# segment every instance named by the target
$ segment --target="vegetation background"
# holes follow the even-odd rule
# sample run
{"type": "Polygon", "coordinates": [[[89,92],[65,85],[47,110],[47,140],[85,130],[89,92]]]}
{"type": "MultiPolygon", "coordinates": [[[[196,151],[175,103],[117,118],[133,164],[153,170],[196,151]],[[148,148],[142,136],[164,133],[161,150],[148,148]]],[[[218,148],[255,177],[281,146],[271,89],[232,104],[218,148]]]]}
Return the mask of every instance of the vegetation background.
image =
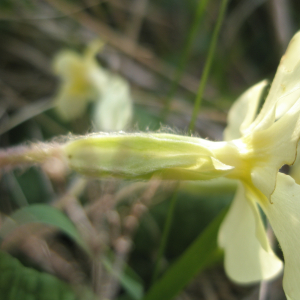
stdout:
{"type": "MultiPolygon", "coordinates": [[[[0,228],[1,245],[0,268],[0,299],[85,299],[100,299],[187,299],[225,300],[244,299],[276,300],[285,299],[280,278],[270,283],[242,287],[234,284],[227,279],[222,266],[222,255],[216,248],[215,242],[218,220],[212,221],[231,201],[236,186],[224,182],[205,184],[150,181],[138,182],[107,179],[84,179],[69,173],[57,162],[52,161],[48,164],[15,170],[3,170],[0,180],[0,228]],[[183,263],[170,269],[175,261],[183,263]]],[[[52,107],[59,85],[59,79],[54,75],[52,61],[56,53],[63,49],[72,49],[82,53],[90,41],[100,38],[107,44],[97,57],[100,65],[125,78],[130,82],[134,107],[134,119],[128,131],[163,131],[187,134],[200,81],[207,57],[222,1],[212,0],[22,0],[0,0],[0,147],[5,148],[34,141],[49,141],[63,135],[88,133],[92,131],[91,108],[81,117],[71,122],[61,121],[52,107]]],[[[300,2],[295,0],[232,0],[227,2],[227,9],[221,27],[208,79],[193,134],[221,141],[228,110],[235,99],[250,86],[265,78],[272,80],[281,57],[291,37],[300,27],[300,2]]]]}

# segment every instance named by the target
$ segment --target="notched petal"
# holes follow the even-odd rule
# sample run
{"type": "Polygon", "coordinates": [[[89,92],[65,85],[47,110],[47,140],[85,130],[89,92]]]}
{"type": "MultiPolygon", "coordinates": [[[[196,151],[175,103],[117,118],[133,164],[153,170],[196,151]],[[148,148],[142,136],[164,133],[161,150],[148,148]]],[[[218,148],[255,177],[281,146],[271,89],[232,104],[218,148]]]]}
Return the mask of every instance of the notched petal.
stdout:
{"type": "Polygon", "coordinates": [[[267,241],[266,233],[262,224],[258,210],[255,203],[249,202],[245,196],[245,190],[240,183],[235,197],[228,213],[220,229],[218,239],[219,246],[224,249],[225,259],[225,268],[226,272],[231,279],[238,283],[253,283],[258,281],[271,279],[277,276],[282,271],[282,262],[276,256],[270,247],[268,243],[262,247],[260,240],[267,241]]]}
{"type": "Polygon", "coordinates": [[[265,203],[263,209],[269,220],[283,252],[285,262],[283,286],[288,299],[292,300],[296,300],[300,299],[300,287],[299,283],[300,275],[300,258],[299,254],[300,244],[300,187],[290,176],[280,173],[278,173],[276,188],[272,196],[273,204],[265,203]]]}
{"type": "Polygon", "coordinates": [[[224,140],[231,141],[229,140],[237,139],[244,135],[245,131],[248,127],[253,121],[255,119],[260,101],[264,91],[268,83],[264,80],[250,88],[239,97],[232,106],[228,114],[228,125],[224,132],[224,140]]]}
{"type": "Polygon", "coordinates": [[[297,102],[300,97],[300,80],[299,82],[300,74],[300,32],[298,32],[293,38],[290,43],[285,54],[282,58],[273,81],[267,98],[259,114],[251,126],[253,129],[257,127],[262,120],[265,119],[266,114],[270,111],[276,107],[276,120],[282,116],[297,102]]]}

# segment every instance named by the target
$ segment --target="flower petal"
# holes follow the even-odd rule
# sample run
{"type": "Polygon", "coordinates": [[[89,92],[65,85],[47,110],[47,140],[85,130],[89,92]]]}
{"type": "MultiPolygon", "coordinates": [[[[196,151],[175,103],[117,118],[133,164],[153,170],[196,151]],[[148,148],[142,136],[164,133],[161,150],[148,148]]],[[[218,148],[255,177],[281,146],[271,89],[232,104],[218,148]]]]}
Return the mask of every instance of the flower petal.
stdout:
{"type": "Polygon", "coordinates": [[[62,83],[55,101],[56,105],[56,109],[58,113],[64,120],[69,121],[81,116],[85,112],[88,102],[95,100],[101,91],[106,85],[106,80],[107,74],[98,64],[95,58],[95,55],[99,50],[102,44],[97,41],[91,44],[90,44],[86,51],[84,56],[80,55],[73,51],[66,50],[58,53],[54,59],[53,66],[55,73],[61,77],[62,83]]]}
{"type": "MultiPolygon", "coordinates": [[[[290,170],[289,175],[294,179],[297,184],[300,184],[300,155],[297,155],[297,158],[293,165],[290,168],[290,170]]],[[[299,148],[299,142],[298,144],[298,150],[299,148]]]]}
{"type": "Polygon", "coordinates": [[[254,185],[269,198],[275,189],[277,172],[285,164],[291,165],[295,161],[297,153],[297,149],[300,133],[299,115],[300,101],[297,102],[286,114],[267,129],[262,131],[256,131],[251,135],[244,138],[245,142],[253,149],[253,168],[251,172],[251,178],[254,185]]]}
{"type": "MultiPolygon", "coordinates": [[[[275,115],[277,119],[284,115],[295,103],[299,99],[300,95],[300,80],[299,82],[300,74],[300,32],[296,33],[289,44],[289,45],[285,54],[282,58],[274,79],[271,86],[268,96],[258,116],[249,128],[249,132],[257,130],[257,126],[261,127],[260,123],[263,122],[269,112],[273,110],[276,106],[276,113],[275,115]]],[[[260,129],[265,129],[265,127],[260,129]]]]}
{"type": "MultiPolygon", "coordinates": [[[[67,50],[59,52],[54,58],[53,63],[53,69],[55,73],[56,74],[62,77],[64,78],[62,79],[67,79],[73,75],[71,74],[77,71],[79,71],[82,67],[82,58],[80,55],[73,51],[67,50]]],[[[73,76],[77,74],[75,73],[75,74],[73,76]]],[[[80,72],[79,75],[81,75],[80,72]]]]}
{"type": "Polygon", "coordinates": [[[246,199],[244,189],[241,183],[240,183],[235,197],[228,213],[220,229],[218,240],[220,247],[224,248],[225,256],[225,268],[226,272],[231,279],[238,283],[252,283],[257,281],[271,279],[280,273],[282,269],[282,263],[275,255],[267,242],[266,247],[262,247],[257,237],[260,236],[260,239],[267,239],[266,235],[257,206],[246,199]]]}
{"type": "Polygon", "coordinates": [[[224,140],[228,141],[240,138],[243,133],[250,124],[252,123],[256,116],[258,108],[263,92],[267,85],[267,81],[265,80],[255,85],[250,88],[239,97],[232,106],[228,114],[228,125],[224,131],[224,140]]]}
{"type": "Polygon", "coordinates": [[[68,86],[66,86],[61,90],[56,99],[56,108],[55,106],[56,111],[62,119],[66,121],[70,121],[75,119],[81,116],[85,111],[89,101],[89,93],[73,93],[68,86]]]}
{"type": "Polygon", "coordinates": [[[93,120],[97,129],[101,131],[117,131],[124,130],[131,120],[132,116],[132,102],[129,85],[125,80],[120,77],[115,75],[108,76],[106,87],[103,87],[100,98],[96,103],[93,115],[93,120]]]}
{"type": "Polygon", "coordinates": [[[262,207],[266,214],[271,224],[275,234],[279,242],[284,255],[285,264],[284,273],[283,286],[288,299],[292,300],[296,300],[300,299],[300,287],[299,283],[300,277],[300,257],[299,253],[300,245],[300,188],[290,176],[280,173],[278,173],[277,183],[275,191],[272,197],[273,204],[266,202],[264,206],[262,207]]]}

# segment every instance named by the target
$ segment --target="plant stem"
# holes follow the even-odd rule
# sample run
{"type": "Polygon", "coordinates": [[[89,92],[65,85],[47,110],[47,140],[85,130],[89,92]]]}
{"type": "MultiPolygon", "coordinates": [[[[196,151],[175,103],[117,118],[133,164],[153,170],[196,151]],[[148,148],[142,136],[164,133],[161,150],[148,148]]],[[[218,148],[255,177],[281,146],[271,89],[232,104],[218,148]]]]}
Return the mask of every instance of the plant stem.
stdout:
{"type": "Polygon", "coordinates": [[[53,143],[49,144],[40,143],[36,143],[29,146],[22,146],[14,147],[2,150],[0,150],[0,169],[4,168],[8,168],[25,165],[31,164],[42,163],[48,159],[52,157],[56,157],[60,158],[62,157],[61,150],[61,145],[53,143]]]}
{"type": "Polygon", "coordinates": [[[199,0],[196,10],[195,16],[191,27],[189,31],[185,46],[181,55],[179,63],[175,73],[174,79],[171,84],[171,87],[167,96],[167,97],[164,109],[163,109],[161,118],[163,122],[166,118],[169,111],[172,99],[174,96],[184,71],[184,68],[186,64],[191,51],[192,46],[196,36],[199,25],[206,10],[207,5],[209,0],[199,0]]]}
{"type": "Polygon", "coordinates": [[[166,219],[163,230],[162,238],[160,244],[157,256],[157,258],[152,278],[152,285],[157,279],[159,275],[161,263],[166,247],[171,227],[173,219],[174,213],[175,208],[178,196],[179,183],[178,182],[176,186],[172,197],[170,202],[166,219]]]}
{"type": "Polygon", "coordinates": [[[197,117],[201,104],[202,99],[204,91],[207,81],[211,67],[212,62],[216,47],[217,41],[226,10],[228,2],[228,0],[222,0],[216,24],[214,28],[214,29],[211,41],[209,48],[208,55],[205,64],[201,79],[196,97],[194,108],[189,127],[189,132],[193,131],[197,117]]]}

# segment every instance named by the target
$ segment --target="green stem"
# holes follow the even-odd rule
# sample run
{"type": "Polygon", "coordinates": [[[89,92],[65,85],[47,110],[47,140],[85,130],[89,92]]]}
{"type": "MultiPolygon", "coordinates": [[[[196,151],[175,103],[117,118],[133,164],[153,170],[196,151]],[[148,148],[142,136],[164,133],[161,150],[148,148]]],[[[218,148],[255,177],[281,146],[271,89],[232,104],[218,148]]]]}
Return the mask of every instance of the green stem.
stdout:
{"type": "Polygon", "coordinates": [[[228,2],[228,0],[222,0],[221,5],[218,16],[217,22],[214,29],[211,41],[209,48],[208,56],[207,57],[202,75],[197,94],[193,111],[189,127],[189,132],[193,131],[197,117],[201,104],[202,99],[204,91],[207,81],[211,67],[212,62],[216,47],[217,41],[226,10],[228,2]]]}
{"type": "Polygon", "coordinates": [[[199,25],[206,10],[207,5],[209,0],[199,0],[193,22],[189,31],[185,45],[184,49],[182,52],[178,66],[168,94],[166,100],[164,109],[163,109],[161,118],[163,122],[165,120],[170,109],[171,101],[173,98],[177,89],[179,81],[180,81],[184,72],[185,67],[195,39],[199,25]]]}
{"type": "Polygon", "coordinates": [[[171,227],[173,219],[176,203],[178,196],[179,183],[178,183],[175,189],[169,205],[168,211],[166,219],[163,230],[162,238],[160,244],[157,256],[157,258],[152,278],[152,286],[154,283],[157,279],[159,275],[161,263],[166,247],[171,227]]]}

